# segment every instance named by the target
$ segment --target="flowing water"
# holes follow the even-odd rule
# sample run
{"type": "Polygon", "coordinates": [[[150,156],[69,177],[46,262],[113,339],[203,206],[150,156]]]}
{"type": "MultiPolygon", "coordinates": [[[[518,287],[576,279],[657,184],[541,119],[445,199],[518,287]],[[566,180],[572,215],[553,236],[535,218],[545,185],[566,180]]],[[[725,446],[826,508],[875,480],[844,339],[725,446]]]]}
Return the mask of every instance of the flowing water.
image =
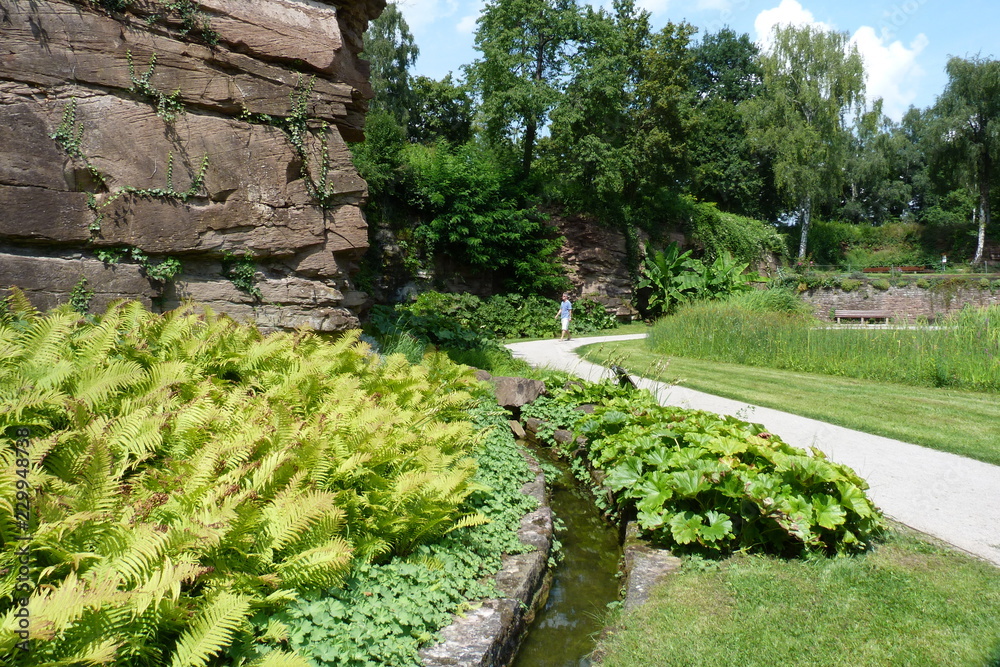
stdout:
{"type": "MultiPolygon", "coordinates": [[[[530,627],[512,667],[552,667],[585,666],[591,664],[587,657],[595,647],[596,634],[602,629],[607,604],[618,599],[620,580],[616,577],[621,552],[617,528],[602,519],[589,491],[577,483],[564,462],[557,461],[563,475],[550,485],[550,503],[555,515],[566,527],[555,536],[562,542],[563,559],[555,569],[553,582],[547,602],[530,627]]],[[[547,452],[538,452],[537,456],[546,457],[547,452]]]]}

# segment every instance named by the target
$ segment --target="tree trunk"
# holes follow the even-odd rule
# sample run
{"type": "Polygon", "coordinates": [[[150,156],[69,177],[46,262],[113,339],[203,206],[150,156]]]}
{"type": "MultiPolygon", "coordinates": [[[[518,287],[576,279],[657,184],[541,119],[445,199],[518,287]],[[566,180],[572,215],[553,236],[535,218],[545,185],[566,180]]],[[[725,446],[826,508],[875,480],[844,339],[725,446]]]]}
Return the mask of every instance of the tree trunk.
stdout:
{"type": "Polygon", "coordinates": [[[806,254],[808,233],[810,228],[811,220],[811,197],[806,197],[800,208],[801,235],[800,240],[798,256],[800,260],[805,258],[806,254]]]}
{"type": "Polygon", "coordinates": [[[523,149],[522,170],[523,177],[527,178],[529,174],[533,157],[533,147],[536,140],[537,128],[536,122],[532,119],[528,119],[526,124],[523,149]]]}
{"type": "Polygon", "coordinates": [[[990,180],[991,162],[988,147],[982,146],[979,164],[979,194],[977,247],[972,262],[975,266],[982,262],[985,244],[985,234],[990,218],[990,180]]]}

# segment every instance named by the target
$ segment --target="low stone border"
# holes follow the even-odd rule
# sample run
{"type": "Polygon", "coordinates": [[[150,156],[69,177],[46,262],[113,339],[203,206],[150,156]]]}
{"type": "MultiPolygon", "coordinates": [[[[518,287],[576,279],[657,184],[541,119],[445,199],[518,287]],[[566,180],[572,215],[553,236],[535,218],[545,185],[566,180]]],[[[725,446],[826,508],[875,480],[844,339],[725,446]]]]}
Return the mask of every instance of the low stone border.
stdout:
{"type": "Polygon", "coordinates": [[[652,588],[666,576],[678,570],[682,561],[668,550],[656,548],[639,537],[639,530],[636,522],[629,522],[626,528],[625,544],[623,548],[624,571],[626,578],[624,608],[627,611],[641,605],[647,601],[652,588]]]}
{"type": "Polygon", "coordinates": [[[522,487],[522,492],[539,500],[539,507],[522,518],[518,536],[523,543],[536,547],[532,552],[504,556],[501,570],[495,577],[496,585],[505,597],[485,600],[476,608],[456,617],[452,624],[441,631],[442,642],[419,651],[424,666],[431,667],[490,667],[507,665],[513,660],[527,626],[533,619],[536,611],[546,600],[549,585],[548,566],[553,536],[552,512],[548,503],[544,475],[536,460],[525,454],[535,478],[522,487]]]}

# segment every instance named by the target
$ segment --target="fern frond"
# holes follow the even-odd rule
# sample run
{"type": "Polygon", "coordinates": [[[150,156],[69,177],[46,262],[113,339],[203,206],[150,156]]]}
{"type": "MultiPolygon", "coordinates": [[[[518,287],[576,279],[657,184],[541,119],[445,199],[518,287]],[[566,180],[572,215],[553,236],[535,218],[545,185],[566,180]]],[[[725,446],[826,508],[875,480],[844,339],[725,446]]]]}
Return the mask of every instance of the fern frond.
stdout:
{"type": "Polygon", "coordinates": [[[326,545],[297,553],[278,565],[277,570],[282,579],[283,585],[304,590],[330,588],[341,585],[349,571],[352,557],[352,548],[344,539],[335,538],[328,541],[326,545]]]}
{"type": "Polygon", "coordinates": [[[39,317],[39,311],[35,308],[22,290],[15,286],[11,286],[6,301],[7,307],[10,312],[17,315],[21,318],[30,320],[39,317]]]}
{"type": "Polygon", "coordinates": [[[263,511],[268,520],[269,547],[279,552],[290,544],[299,541],[310,528],[328,516],[339,518],[342,514],[335,504],[335,495],[320,491],[301,493],[296,490],[288,489],[277,496],[272,502],[265,506],[263,511]]]}
{"type": "Polygon", "coordinates": [[[490,519],[478,512],[464,515],[457,520],[454,525],[447,529],[446,534],[459,529],[483,525],[490,523],[490,519]]]}
{"type": "Polygon", "coordinates": [[[69,334],[80,319],[78,314],[55,311],[51,311],[46,315],[35,320],[24,336],[21,358],[29,362],[31,366],[40,369],[50,368],[54,366],[68,354],[68,344],[69,334]]]}
{"type": "Polygon", "coordinates": [[[69,393],[92,409],[96,409],[111,395],[128,387],[132,387],[146,380],[146,375],[143,369],[138,363],[128,360],[115,360],[108,364],[99,366],[92,361],[76,375],[73,389],[69,393]]]}
{"type": "Polygon", "coordinates": [[[222,592],[209,603],[181,636],[173,653],[170,663],[171,667],[203,667],[208,664],[210,659],[230,645],[237,631],[244,625],[251,611],[251,603],[249,597],[222,592]]]}
{"type": "MultiPolygon", "coordinates": [[[[80,580],[71,570],[58,587],[49,586],[40,588],[29,598],[28,608],[31,625],[29,630],[33,639],[51,639],[76,621],[88,610],[98,610],[105,606],[114,606],[125,600],[126,594],[117,590],[116,582],[112,579],[97,580],[80,580]]],[[[12,629],[17,622],[12,609],[6,616],[2,626],[4,630],[12,629]]]]}
{"type": "Polygon", "coordinates": [[[313,667],[313,663],[296,653],[289,653],[277,650],[269,653],[265,656],[257,659],[247,665],[247,667],[313,667]]]}

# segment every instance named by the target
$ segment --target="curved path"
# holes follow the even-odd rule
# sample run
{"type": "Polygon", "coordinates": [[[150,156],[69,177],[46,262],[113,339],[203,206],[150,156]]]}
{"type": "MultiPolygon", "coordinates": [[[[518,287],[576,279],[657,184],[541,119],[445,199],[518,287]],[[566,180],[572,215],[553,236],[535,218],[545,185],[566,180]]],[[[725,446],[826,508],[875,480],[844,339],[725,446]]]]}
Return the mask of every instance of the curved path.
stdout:
{"type": "MultiPolygon", "coordinates": [[[[662,405],[672,405],[730,415],[761,424],[790,444],[803,448],[816,447],[833,460],[850,466],[869,483],[871,497],[887,516],[1000,566],[1000,467],[960,456],[861,432],[778,411],[638,377],[639,386],[653,391],[662,405]]],[[[612,376],[608,369],[580,359],[573,350],[581,345],[643,338],[645,334],[574,339],[570,341],[547,340],[509,344],[513,354],[533,365],[567,371],[587,380],[596,381],[612,376]]]]}

